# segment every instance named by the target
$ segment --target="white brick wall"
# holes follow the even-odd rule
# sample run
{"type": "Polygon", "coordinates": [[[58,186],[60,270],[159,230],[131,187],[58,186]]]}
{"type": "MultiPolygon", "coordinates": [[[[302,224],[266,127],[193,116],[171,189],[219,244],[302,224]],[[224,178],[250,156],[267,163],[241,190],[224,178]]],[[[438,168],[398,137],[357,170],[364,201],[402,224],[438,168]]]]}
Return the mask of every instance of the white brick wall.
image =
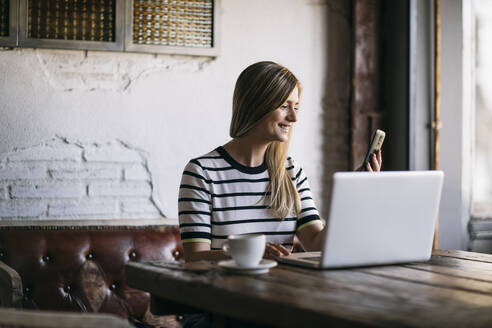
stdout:
{"type": "Polygon", "coordinates": [[[148,170],[141,166],[130,166],[132,167],[125,168],[123,171],[123,176],[125,180],[137,180],[150,181],[150,176],[148,170]]]}
{"type": "Polygon", "coordinates": [[[57,168],[49,170],[49,175],[54,179],[64,180],[91,179],[99,180],[104,179],[115,180],[119,179],[122,175],[122,170],[117,167],[101,167],[97,168],[57,168]]]}
{"type": "MultiPolygon", "coordinates": [[[[54,201],[49,204],[48,209],[48,215],[51,217],[57,217],[61,216],[64,217],[68,216],[87,215],[109,215],[113,214],[118,213],[118,201],[114,199],[103,200],[95,199],[85,199],[81,200],[54,201]]],[[[157,213],[156,217],[158,217],[158,210],[157,213]]]]}
{"type": "Polygon", "coordinates": [[[84,150],[83,157],[85,161],[92,162],[114,162],[125,163],[123,162],[132,163],[141,163],[142,159],[139,153],[134,150],[122,148],[122,144],[118,145],[111,145],[104,147],[97,145],[89,149],[84,150]]]}
{"type": "Polygon", "coordinates": [[[17,149],[5,154],[0,154],[0,220],[11,219],[101,219],[105,218],[118,219],[160,218],[164,216],[153,198],[153,185],[151,173],[147,170],[147,161],[143,152],[119,141],[115,141],[102,144],[86,144],[57,137],[41,144],[29,148],[17,149]]]}
{"type": "Polygon", "coordinates": [[[49,182],[33,184],[25,184],[15,180],[12,185],[10,194],[14,199],[19,198],[79,198],[84,196],[86,188],[82,183],[49,182]]]}
{"type": "Polygon", "coordinates": [[[121,208],[122,212],[127,214],[130,213],[154,213],[157,209],[155,204],[149,199],[143,198],[145,199],[132,199],[122,200],[120,204],[121,204],[121,208]]]}
{"type": "Polygon", "coordinates": [[[77,162],[81,160],[81,156],[82,150],[74,145],[67,145],[62,148],[52,147],[56,144],[46,144],[31,148],[15,151],[7,156],[9,162],[17,162],[40,161],[72,161],[77,162]]]}
{"type": "Polygon", "coordinates": [[[28,179],[32,180],[36,179],[43,179],[47,178],[47,172],[46,168],[42,167],[18,167],[12,166],[4,169],[0,169],[0,180],[5,180],[28,179]]]}
{"type": "Polygon", "coordinates": [[[0,200],[2,200],[7,199],[8,195],[8,186],[6,185],[0,185],[0,200]]]}
{"type": "Polygon", "coordinates": [[[47,211],[47,206],[45,202],[38,200],[20,200],[11,199],[7,200],[0,200],[0,217],[12,217],[19,218],[30,217],[28,218],[37,217],[42,217],[46,215],[47,211]]]}
{"type": "Polygon", "coordinates": [[[89,196],[135,196],[150,197],[151,193],[151,185],[147,182],[104,182],[100,183],[93,183],[89,184],[88,192],[89,196]]]}

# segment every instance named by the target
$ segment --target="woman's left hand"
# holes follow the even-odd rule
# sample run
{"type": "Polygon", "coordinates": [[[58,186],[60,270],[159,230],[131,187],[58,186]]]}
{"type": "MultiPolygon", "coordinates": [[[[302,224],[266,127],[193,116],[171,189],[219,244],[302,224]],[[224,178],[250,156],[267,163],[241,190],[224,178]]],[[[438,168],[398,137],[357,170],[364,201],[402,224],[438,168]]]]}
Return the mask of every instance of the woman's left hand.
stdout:
{"type": "MultiPolygon", "coordinates": [[[[376,153],[371,155],[370,161],[365,164],[365,170],[369,172],[377,172],[381,170],[382,162],[382,154],[380,148],[376,153]]],[[[362,169],[362,165],[361,168],[358,170],[362,169]]]]}
{"type": "Polygon", "coordinates": [[[291,253],[287,248],[280,244],[276,243],[269,243],[271,242],[267,243],[266,244],[264,255],[264,258],[270,259],[274,259],[282,255],[290,255],[291,253]]]}

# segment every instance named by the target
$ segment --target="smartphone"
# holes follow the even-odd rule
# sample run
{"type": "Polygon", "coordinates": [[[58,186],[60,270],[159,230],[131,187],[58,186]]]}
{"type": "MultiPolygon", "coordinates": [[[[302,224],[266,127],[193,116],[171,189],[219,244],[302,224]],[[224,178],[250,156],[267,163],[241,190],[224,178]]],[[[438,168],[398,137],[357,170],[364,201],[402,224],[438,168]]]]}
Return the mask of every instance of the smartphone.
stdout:
{"type": "Polygon", "coordinates": [[[369,147],[364,159],[362,166],[362,170],[365,171],[366,169],[366,163],[370,161],[371,159],[371,155],[375,153],[380,149],[381,149],[385,136],[385,132],[381,130],[377,129],[373,134],[370,142],[369,147]]]}

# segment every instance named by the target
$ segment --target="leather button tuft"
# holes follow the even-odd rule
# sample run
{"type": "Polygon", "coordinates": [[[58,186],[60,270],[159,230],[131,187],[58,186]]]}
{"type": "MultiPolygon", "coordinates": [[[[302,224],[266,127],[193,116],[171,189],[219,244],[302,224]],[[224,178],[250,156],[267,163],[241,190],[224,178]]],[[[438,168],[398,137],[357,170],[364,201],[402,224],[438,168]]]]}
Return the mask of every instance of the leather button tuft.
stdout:
{"type": "Polygon", "coordinates": [[[71,286],[68,285],[64,287],[64,291],[68,293],[69,292],[71,291],[71,286]]]}
{"type": "Polygon", "coordinates": [[[178,258],[180,255],[180,251],[179,250],[175,250],[173,253],[173,257],[176,258],[178,258]]]}
{"type": "Polygon", "coordinates": [[[2,251],[0,251],[0,258],[3,258],[5,255],[6,254],[2,251]]]}
{"type": "Polygon", "coordinates": [[[114,291],[116,289],[116,285],[114,283],[109,286],[110,290],[114,291]]]}
{"type": "Polygon", "coordinates": [[[137,255],[135,251],[132,251],[130,254],[130,258],[134,260],[135,258],[136,260],[137,255]]]}
{"type": "Polygon", "coordinates": [[[49,255],[46,255],[42,257],[43,261],[48,262],[52,259],[51,258],[49,255]]]}
{"type": "Polygon", "coordinates": [[[92,260],[94,257],[92,253],[88,253],[86,256],[87,261],[88,260],[92,260]]]}
{"type": "Polygon", "coordinates": [[[29,294],[30,292],[30,290],[27,286],[24,290],[25,295],[26,294],[29,294]]]}

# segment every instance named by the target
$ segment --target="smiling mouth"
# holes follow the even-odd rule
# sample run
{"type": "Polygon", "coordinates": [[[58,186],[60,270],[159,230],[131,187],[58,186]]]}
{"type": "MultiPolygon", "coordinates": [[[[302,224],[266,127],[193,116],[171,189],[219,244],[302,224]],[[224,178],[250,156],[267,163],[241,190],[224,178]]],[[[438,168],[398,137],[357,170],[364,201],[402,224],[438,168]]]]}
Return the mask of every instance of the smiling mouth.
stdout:
{"type": "Polygon", "coordinates": [[[283,124],[279,124],[279,126],[283,133],[284,131],[285,133],[288,132],[291,127],[291,125],[283,124]]]}

